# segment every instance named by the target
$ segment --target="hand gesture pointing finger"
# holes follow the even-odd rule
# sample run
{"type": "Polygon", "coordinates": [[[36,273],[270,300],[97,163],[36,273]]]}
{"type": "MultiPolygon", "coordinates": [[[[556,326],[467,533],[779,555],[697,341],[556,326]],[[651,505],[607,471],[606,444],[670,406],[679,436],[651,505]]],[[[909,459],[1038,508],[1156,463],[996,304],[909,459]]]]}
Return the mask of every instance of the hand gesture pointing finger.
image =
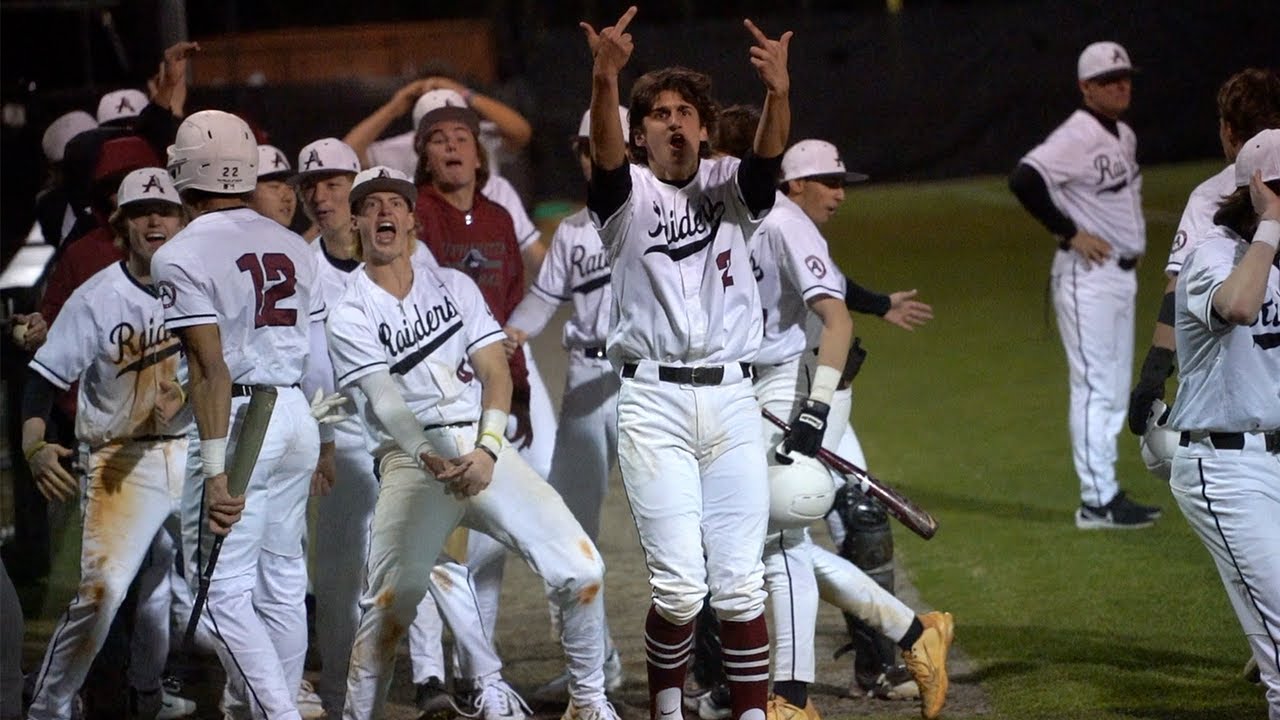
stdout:
{"type": "Polygon", "coordinates": [[[750,60],[768,91],[777,95],[786,95],[789,91],[790,80],[787,66],[789,44],[793,35],[791,31],[784,32],[778,40],[769,39],[750,19],[744,19],[744,25],[753,36],[757,44],[750,49],[750,60]]]}
{"type": "Polygon", "coordinates": [[[598,34],[589,23],[581,22],[580,27],[584,30],[594,61],[594,73],[616,76],[627,63],[633,50],[632,36],[624,31],[638,12],[636,6],[631,6],[619,19],[615,25],[602,29],[598,34]]]}

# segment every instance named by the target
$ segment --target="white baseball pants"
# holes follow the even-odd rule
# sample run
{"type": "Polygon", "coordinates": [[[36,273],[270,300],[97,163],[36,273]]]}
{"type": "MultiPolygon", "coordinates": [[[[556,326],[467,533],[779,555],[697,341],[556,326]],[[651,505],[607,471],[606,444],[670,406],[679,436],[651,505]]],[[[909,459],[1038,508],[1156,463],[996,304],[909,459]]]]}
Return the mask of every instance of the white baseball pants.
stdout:
{"type": "Polygon", "coordinates": [[[1213,558],[1229,599],[1257,661],[1266,690],[1270,720],[1280,720],[1280,552],[1280,455],[1266,452],[1260,433],[1247,434],[1244,450],[1215,449],[1208,440],[1192,441],[1188,447],[1179,447],[1174,456],[1170,486],[1182,512],[1213,558]]]}
{"type": "Polygon", "coordinates": [[[1111,501],[1119,490],[1115,475],[1117,436],[1126,421],[1130,376],[1132,371],[1136,277],[1134,272],[1120,269],[1115,258],[1091,269],[1076,252],[1058,251],[1055,256],[1051,273],[1051,286],[1058,327],[1068,361],[1070,392],[1069,424],[1074,464],[1079,479],[1082,503],[1100,507],[1111,501]]]}

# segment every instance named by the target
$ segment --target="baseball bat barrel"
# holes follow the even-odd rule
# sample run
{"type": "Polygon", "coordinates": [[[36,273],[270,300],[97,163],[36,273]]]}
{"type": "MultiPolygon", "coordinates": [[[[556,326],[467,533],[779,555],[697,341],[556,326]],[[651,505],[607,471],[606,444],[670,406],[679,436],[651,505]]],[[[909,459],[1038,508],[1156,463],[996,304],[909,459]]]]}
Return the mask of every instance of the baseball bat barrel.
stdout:
{"type": "MultiPolygon", "coordinates": [[[[238,439],[227,473],[228,492],[234,496],[239,496],[244,493],[258,459],[278,395],[277,389],[272,386],[254,386],[241,427],[238,439]]],[[[197,591],[184,635],[184,644],[189,649],[193,644],[199,620],[206,602],[211,580],[225,536],[215,535],[206,555],[206,563],[199,577],[197,591]]]]}
{"type": "MultiPolygon", "coordinates": [[[[888,513],[918,535],[927,540],[936,534],[938,527],[937,521],[931,514],[919,507],[899,492],[863,469],[825,448],[819,448],[817,458],[830,468],[858,480],[868,494],[880,500],[888,513]]],[[[762,409],[763,417],[786,433],[790,432],[790,426],[767,409],[762,409]]]]}

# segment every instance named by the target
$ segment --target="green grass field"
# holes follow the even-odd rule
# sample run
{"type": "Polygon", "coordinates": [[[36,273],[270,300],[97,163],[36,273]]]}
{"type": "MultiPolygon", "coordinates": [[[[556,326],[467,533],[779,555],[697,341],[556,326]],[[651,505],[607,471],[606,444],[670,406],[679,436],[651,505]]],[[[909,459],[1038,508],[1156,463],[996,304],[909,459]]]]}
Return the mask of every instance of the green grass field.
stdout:
{"type": "MultiPolygon", "coordinates": [[[[1261,692],[1236,677],[1249,652],[1208,554],[1189,530],[1165,484],[1144,470],[1135,438],[1125,431],[1120,438],[1119,481],[1140,501],[1162,506],[1165,516],[1152,530],[1078,532],[1071,518],[1079,499],[1066,426],[1067,380],[1064,354],[1045,298],[1053,241],[1017,204],[999,177],[932,184],[869,187],[852,191],[836,219],[824,229],[839,265],[862,284],[884,291],[918,288],[937,316],[931,324],[910,334],[865,315],[854,319],[870,355],[855,385],[854,419],[872,470],[937,515],[942,530],[928,543],[899,528],[895,533],[909,575],[929,603],[953,611],[958,619],[957,640],[972,657],[999,718],[1262,718],[1267,714],[1261,692]]],[[[1200,163],[1148,169],[1144,176],[1149,254],[1139,269],[1135,372],[1145,354],[1164,282],[1163,266],[1187,193],[1220,166],[1200,163]]]]}

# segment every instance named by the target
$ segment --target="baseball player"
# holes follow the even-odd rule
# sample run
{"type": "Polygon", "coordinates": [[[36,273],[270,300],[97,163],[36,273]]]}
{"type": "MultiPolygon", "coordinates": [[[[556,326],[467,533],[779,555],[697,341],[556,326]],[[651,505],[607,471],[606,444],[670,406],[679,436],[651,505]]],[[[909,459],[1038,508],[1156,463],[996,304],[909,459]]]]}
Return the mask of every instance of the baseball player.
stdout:
{"type": "Polygon", "coordinates": [[[36,196],[36,215],[44,242],[56,248],[73,226],[80,210],[69,204],[63,169],[63,161],[67,144],[76,134],[98,127],[95,118],[84,111],[76,110],[59,116],[48,126],[42,136],[41,146],[47,163],[48,172],[44,185],[36,196]]]}
{"type": "Polygon", "coordinates": [[[1126,417],[1125,389],[1133,355],[1135,268],[1145,248],[1145,223],[1141,206],[1142,180],[1136,158],[1136,138],[1131,128],[1118,118],[1130,107],[1133,67],[1124,48],[1113,42],[1097,42],[1087,46],[1078,59],[1078,84],[1084,103],[1042,143],[1025,155],[1009,179],[1010,188],[1024,207],[1060,240],[1050,276],[1058,327],[1069,364],[1070,396],[1069,422],[1074,464],[1080,483],[1081,503],[1074,517],[1078,529],[1118,529],[1150,527],[1160,515],[1159,508],[1137,504],[1120,489],[1115,477],[1116,437],[1126,417]]]}
{"type": "Polygon", "coordinates": [[[297,195],[288,180],[293,174],[292,165],[282,151],[272,145],[258,145],[258,166],[260,170],[253,194],[248,202],[249,206],[260,214],[274,220],[284,227],[290,227],[297,207],[297,195]]]}
{"type": "MultiPolygon", "coordinates": [[[[73,292],[30,365],[32,376],[24,399],[23,448],[40,492],[49,500],[68,501],[80,495],[80,485],[63,464],[74,451],[45,440],[47,419],[55,395],[80,379],[76,436],[88,449],[84,497],[80,587],[54,633],[37,677],[29,718],[71,718],[73,702],[100,648],[120,604],[180,497],[187,445],[184,428],[191,420],[180,385],[181,344],[164,326],[162,303],[151,283],[151,256],[183,226],[186,217],[173,184],[164,168],[144,168],[126,175],[117,192],[119,207],[110,220],[126,259],[101,270],[73,292]]],[[[161,674],[168,647],[167,603],[156,621],[137,631],[149,635],[153,658],[135,655],[130,670],[134,706],[148,704],[141,695],[161,696],[161,674]]],[[[168,587],[151,582],[143,597],[168,596],[168,587]]],[[[195,711],[194,703],[184,701],[183,715],[195,711]]],[[[160,562],[157,577],[167,577],[167,566],[160,562]]]]}
{"type": "MultiPolygon", "coordinates": [[[[547,255],[530,290],[511,315],[507,324],[508,352],[525,345],[528,339],[542,332],[560,305],[571,301],[574,313],[564,326],[562,343],[570,355],[549,480],[594,542],[598,539],[602,506],[607,492],[611,462],[617,453],[616,405],[619,379],[605,355],[612,296],[609,285],[611,273],[608,256],[585,207],[562,221],[558,226],[547,255]]],[[[584,112],[572,149],[589,183],[591,175],[589,139],[590,110],[584,112]]],[[[622,686],[622,662],[606,627],[606,689],[612,691],[622,686]]],[[[566,695],[569,677],[566,673],[535,691],[535,698],[555,701],[566,695]]],[[[624,135],[628,124],[626,107],[616,109],[624,135]]]]}
{"type": "MultiPolygon", "coordinates": [[[[345,717],[380,717],[394,659],[394,650],[426,589],[430,567],[449,533],[459,522],[491,534],[517,550],[542,574],[564,617],[562,639],[574,675],[573,702],[588,718],[617,718],[604,696],[601,588],[604,564],[561,500],[504,441],[511,383],[500,330],[477,286],[462,273],[443,268],[433,270],[410,260],[415,225],[413,205],[418,191],[406,180],[378,167],[378,174],[357,185],[350,194],[366,264],[350,281],[329,322],[330,347],[340,387],[353,388],[371,452],[377,457],[381,480],[372,529],[363,612],[351,656],[345,717]]],[[[489,703],[511,699],[492,697],[498,687],[484,683],[475,709],[482,715],[489,703]]]]}
{"type": "Polygon", "coordinates": [[[230,717],[298,718],[295,700],[300,684],[306,647],[305,596],[307,580],[302,543],[307,495],[321,453],[317,423],[301,384],[310,376],[328,376],[322,323],[328,313],[316,285],[316,254],[301,238],[249,208],[245,202],[256,186],[258,154],[252,131],[242,119],[228,113],[208,110],[184,120],[169,151],[169,169],[184,203],[196,218],[180,233],[180,241],[166,245],[153,259],[153,271],[165,309],[166,328],[180,336],[189,356],[192,402],[200,438],[201,474],[186,483],[183,501],[183,547],[189,569],[203,568],[204,542],[211,533],[227,536],[209,585],[207,606],[200,620],[212,632],[228,681],[222,707],[230,717]],[[243,497],[229,494],[225,469],[229,449],[238,443],[245,410],[255,384],[278,387],[278,398],[243,497]],[[321,369],[307,373],[309,363],[319,363],[321,369]]]}
{"type": "Polygon", "coordinates": [[[788,54],[791,32],[770,40],[750,20],[744,23],[756,41],[749,54],[767,94],[752,157],[702,160],[702,138],[716,117],[707,75],[675,67],[646,73],[632,87],[627,135],[613,118],[619,99],[618,75],[631,56],[633,42],[626,29],[638,11],[631,6],[614,25],[597,33],[590,24],[581,23],[593,56],[591,114],[591,176],[587,204],[611,263],[613,300],[607,355],[622,377],[618,403],[619,464],[649,570],[652,600],[645,628],[651,719],[680,713],[683,681],[696,617],[708,592],[719,619],[734,718],[762,716],[766,705],[769,660],[761,556],[768,509],[768,491],[758,407],[749,380],[761,337],[761,305],[745,242],[774,201],[773,179],[790,129],[788,54]]]}
{"type": "Polygon", "coordinates": [[[1234,192],[1222,200],[1211,228],[1185,260],[1177,281],[1175,325],[1180,386],[1170,422],[1182,434],[1174,457],[1170,485],[1184,516],[1210,552],[1257,662],[1266,691],[1271,720],[1280,719],[1280,558],[1275,551],[1280,537],[1280,396],[1280,259],[1280,129],[1266,129],[1246,141],[1235,158],[1234,192]]]}
{"type": "Polygon", "coordinates": [[[1217,94],[1220,140],[1228,165],[1196,187],[1189,196],[1173,240],[1165,271],[1168,278],[1150,346],[1129,402],[1128,424],[1130,431],[1139,436],[1147,433],[1153,400],[1164,399],[1165,381],[1174,372],[1175,336],[1173,325],[1176,281],[1186,257],[1210,229],[1214,227],[1213,216],[1221,199],[1235,191],[1234,162],[1243,142],[1265,128],[1280,127],[1280,76],[1272,69],[1248,68],[1237,73],[1224,82],[1217,94]]]}

